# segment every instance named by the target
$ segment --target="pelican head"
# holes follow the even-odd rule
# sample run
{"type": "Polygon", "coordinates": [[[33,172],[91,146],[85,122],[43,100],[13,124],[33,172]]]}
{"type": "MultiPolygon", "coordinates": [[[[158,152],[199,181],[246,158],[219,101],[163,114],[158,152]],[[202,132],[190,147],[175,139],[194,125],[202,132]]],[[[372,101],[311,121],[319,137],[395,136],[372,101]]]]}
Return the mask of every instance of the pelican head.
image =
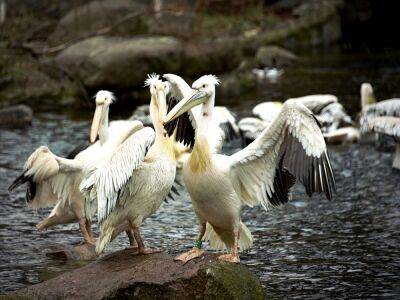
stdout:
{"type": "Polygon", "coordinates": [[[215,95],[215,86],[219,84],[219,80],[216,76],[212,75],[204,75],[195,81],[192,85],[193,92],[181,100],[167,115],[163,123],[167,123],[175,119],[192,108],[208,101],[211,97],[215,95]]]}
{"type": "Polygon", "coordinates": [[[166,100],[166,96],[170,90],[170,84],[161,80],[159,75],[152,73],[154,74],[147,75],[147,79],[145,81],[144,86],[148,86],[150,88],[151,98],[150,111],[152,114],[152,106],[154,105],[157,110],[159,117],[163,117],[167,114],[166,100]]]}
{"type": "Polygon", "coordinates": [[[95,97],[96,107],[92,123],[90,134],[90,142],[93,143],[95,142],[100,130],[105,120],[108,122],[108,109],[109,107],[115,100],[113,93],[103,90],[99,90],[101,91],[98,91],[95,97]]]}
{"type": "Polygon", "coordinates": [[[373,90],[372,85],[369,83],[363,83],[361,86],[361,104],[362,108],[364,108],[369,105],[375,103],[376,101],[373,90]]]}

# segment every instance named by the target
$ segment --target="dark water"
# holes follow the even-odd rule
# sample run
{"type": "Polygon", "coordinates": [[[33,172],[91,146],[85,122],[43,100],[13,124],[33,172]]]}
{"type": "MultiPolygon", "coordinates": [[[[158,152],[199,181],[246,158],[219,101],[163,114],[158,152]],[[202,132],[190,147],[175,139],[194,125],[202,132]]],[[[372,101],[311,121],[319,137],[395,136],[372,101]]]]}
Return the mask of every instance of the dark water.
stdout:
{"type": "MultiPolygon", "coordinates": [[[[399,190],[400,173],[391,169],[392,153],[379,153],[369,143],[349,146],[329,146],[331,158],[337,181],[338,193],[334,200],[330,202],[317,196],[309,199],[299,185],[295,190],[293,200],[284,207],[267,212],[260,208],[244,209],[243,218],[255,237],[255,245],[249,252],[241,255],[243,263],[250,267],[260,278],[268,296],[275,298],[296,298],[319,299],[324,297],[335,298],[359,298],[376,297],[389,298],[400,298],[400,223],[399,190]]],[[[10,130],[0,129],[0,292],[10,291],[44,280],[80,265],[76,263],[63,263],[47,257],[46,253],[64,244],[72,245],[82,240],[76,224],[61,226],[39,234],[34,227],[49,211],[34,212],[25,206],[23,190],[8,196],[7,187],[20,171],[27,156],[39,145],[46,144],[57,154],[64,155],[73,148],[74,144],[87,139],[89,122],[73,120],[66,114],[38,114],[35,119],[32,127],[25,130],[10,130]]],[[[371,81],[377,88],[377,94],[387,97],[396,95],[396,88],[400,78],[397,62],[400,58],[396,53],[385,52],[374,56],[326,54],[305,57],[305,67],[288,70],[280,83],[274,85],[268,84],[258,99],[272,99],[318,92],[329,92],[340,96],[346,106],[353,114],[358,110],[359,84],[363,81],[371,81]]],[[[171,255],[186,250],[192,243],[197,231],[197,222],[187,195],[184,191],[182,197],[176,201],[164,204],[157,214],[147,220],[143,227],[143,235],[148,245],[165,248],[171,255]]],[[[128,244],[125,236],[121,236],[107,248],[110,252],[124,247],[128,244]]],[[[247,114],[255,100],[251,102],[236,104],[233,108],[242,115],[247,114]]],[[[226,151],[234,151],[236,145],[231,145],[226,151]]]]}

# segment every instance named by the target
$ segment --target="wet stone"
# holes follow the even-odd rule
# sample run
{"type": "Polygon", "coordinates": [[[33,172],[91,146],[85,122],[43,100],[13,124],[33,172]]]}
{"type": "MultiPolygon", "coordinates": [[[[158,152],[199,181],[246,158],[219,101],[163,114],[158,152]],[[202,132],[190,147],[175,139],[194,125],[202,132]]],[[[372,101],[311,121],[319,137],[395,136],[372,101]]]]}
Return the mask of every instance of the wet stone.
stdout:
{"type": "Polygon", "coordinates": [[[209,254],[186,263],[174,261],[172,257],[164,253],[148,255],[139,255],[132,249],[127,249],[110,254],[81,268],[63,274],[53,279],[20,290],[13,294],[9,294],[8,298],[19,297],[33,299],[118,299],[122,298],[143,299],[189,299],[193,298],[206,299],[265,299],[265,294],[260,282],[244,265],[217,261],[217,254],[209,254]]]}

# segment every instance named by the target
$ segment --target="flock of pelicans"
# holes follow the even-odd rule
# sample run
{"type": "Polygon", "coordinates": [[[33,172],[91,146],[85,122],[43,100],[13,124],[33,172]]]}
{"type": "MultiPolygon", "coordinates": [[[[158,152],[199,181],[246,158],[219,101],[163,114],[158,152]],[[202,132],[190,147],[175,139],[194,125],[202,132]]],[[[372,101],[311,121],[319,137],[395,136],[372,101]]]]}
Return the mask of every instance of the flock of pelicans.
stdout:
{"type": "MultiPolygon", "coordinates": [[[[330,200],[335,190],[335,182],[327,151],[325,140],[335,136],[344,141],[358,140],[358,131],[350,126],[352,121],[334,95],[316,95],[287,100],[283,103],[268,102],[257,105],[253,110],[254,117],[242,119],[237,126],[234,115],[226,108],[215,106],[216,86],[220,83],[216,76],[210,75],[202,76],[190,86],[179,75],[165,74],[162,81],[158,75],[149,75],[144,84],[150,89],[151,99],[148,107],[152,126],[145,126],[146,112],[136,120],[122,120],[109,122],[109,108],[115,99],[112,93],[100,90],[96,95],[96,107],[90,131],[90,146],[85,149],[77,149],[66,158],[55,155],[45,146],[41,146],[32,153],[25,164],[24,171],[10,186],[10,191],[26,183],[26,200],[32,208],[54,207],[49,216],[36,226],[40,231],[59,224],[78,222],[86,244],[96,244],[96,253],[101,254],[107,245],[120,234],[126,231],[131,247],[136,247],[139,254],[152,253],[159,250],[145,247],[140,232],[140,228],[144,220],[155,212],[167,198],[177,193],[175,180],[177,167],[182,169],[183,178],[199,223],[199,232],[192,249],[175,258],[185,262],[202,255],[202,242],[207,240],[212,248],[227,251],[219,259],[232,262],[239,262],[238,251],[247,249],[252,246],[253,240],[251,233],[241,219],[241,209],[243,205],[253,206],[260,204],[266,209],[284,204],[291,198],[290,190],[297,180],[303,184],[307,194],[322,193],[330,200]],[[241,150],[229,156],[220,154],[223,141],[241,134],[247,145],[241,150]],[[97,214],[100,233],[96,243],[91,228],[92,219],[97,214]]],[[[400,109],[400,99],[388,100],[375,104],[372,88],[369,84],[362,84],[362,108],[361,127],[363,131],[373,131],[398,137],[400,133],[397,113],[400,109]]],[[[400,167],[400,160],[397,156],[395,166],[400,167]]]]}

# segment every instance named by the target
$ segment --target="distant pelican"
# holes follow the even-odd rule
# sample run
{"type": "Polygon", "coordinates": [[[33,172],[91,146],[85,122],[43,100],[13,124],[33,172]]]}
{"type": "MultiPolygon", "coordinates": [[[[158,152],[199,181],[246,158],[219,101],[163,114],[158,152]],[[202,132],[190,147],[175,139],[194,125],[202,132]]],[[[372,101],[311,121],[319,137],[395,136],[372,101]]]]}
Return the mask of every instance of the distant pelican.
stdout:
{"type": "Polygon", "coordinates": [[[362,107],[360,123],[362,133],[373,132],[390,136],[396,141],[396,152],[392,167],[396,169],[400,169],[400,147],[399,143],[400,139],[400,98],[395,98],[376,102],[372,86],[368,83],[363,83],[361,87],[361,103],[362,107]]]}
{"type": "Polygon", "coordinates": [[[143,221],[157,210],[168,195],[174,182],[176,169],[176,161],[174,151],[174,143],[167,135],[160,121],[167,114],[166,97],[169,85],[159,79],[158,75],[151,75],[146,81],[145,85],[149,86],[151,94],[150,111],[154,129],[147,127],[137,132],[116,148],[112,154],[88,168],[88,172],[80,187],[88,197],[88,201],[97,203],[98,211],[98,220],[100,227],[100,235],[96,247],[96,252],[101,254],[107,244],[113,240],[120,232],[132,230],[138,246],[138,253],[145,254],[160,251],[145,248],[140,231],[143,221]]]}
{"type": "MultiPolygon", "coordinates": [[[[184,180],[200,225],[200,231],[193,249],[177,257],[178,260],[187,261],[202,255],[201,245],[203,238],[210,240],[211,246],[217,248],[224,247],[230,250],[229,254],[221,255],[219,259],[239,263],[237,248],[244,250],[251,247],[253,240],[250,232],[241,221],[240,213],[243,203],[252,206],[260,203],[265,209],[283,204],[289,201],[290,190],[297,177],[304,186],[309,197],[315,192],[324,193],[329,200],[335,188],[335,184],[323,136],[312,113],[304,106],[291,100],[284,104],[280,113],[272,124],[252,143],[242,150],[230,156],[211,153],[208,141],[208,126],[212,119],[213,108],[215,104],[215,86],[220,83],[215,76],[207,75],[195,81],[192,86],[194,92],[182,100],[169,112],[164,121],[166,126],[197,105],[201,105],[201,113],[195,129],[195,140],[193,150],[183,169],[184,180]]],[[[183,136],[186,130],[181,130],[183,136]]]]}
{"type": "Polygon", "coordinates": [[[278,82],[278,79],[284,74],[284,70],[278,69],[274,67],[272,68],[264,67],[266,68],[260,69],[258,68],[252,69],[252,73],[256,76],[258,80],[265,80],[265,79],[269,80],[270,83],[274,83],[278,82]]]}
{"type": "Polygon", "coordinates": [[[381,117],[377,117],[369,121],[368,126],[368,131],[375,132],[375,133],[384,134],[393,137],[396,142],[396,149],[395,156],[393,162],[392,167],[396,169],[400,169],[400,117],[383,116],[381,117]]]}
{"type": "MultiPolygon", "coordinates": [[[[345,111],[343,107],[338,101],[337,96],[327,94],[325,95],[311,95],[295,98],[291,98],[285,101],[295,101],[304,105],[313,112],[321,125],[321,129],[324,134],[335,136],[337,143],[340,136],[344,138],[343,142],[346,142],[346,138],[343,135],[343,130],[336,132],[340,127],[348,127],[352,125],[352,121],[345,111]]],[[[283,104],[282,102],[262,102],[255,106],[252,111],[253,115],[260,119],[257,123],[256,119],[252,119],[251,124],[247,119],[245,122],[245,126],[241,128],[242,136],[252,137],[255,132],[260,132],[261,125],[262,126],[266,123],[260,120],[268,122],[266,124],[270,124],[277,116],[279,114],[283,104]]]]}
{"type": "Polygon", "coordinates": [[[42,146],[36,149],[30,156],[25,164],[24,171],[12,184],[9,188],[10,192],[22,184],[27,183],[26,199],[29,205],[35,209],[54,206],[49,216],[37,225],[38,230],[43,230],[59,224],[63,224],[72,223],[78,221],[85,243],[94,243],[91,227],[91,214],[87,214],[84,209],[85,199],[79,189],[79,185],[83,177],[82,169],[88,164],[99,158],[106,153],[109,143],[117,139],[121,139],[142,127],[140,122],[119,121],[111,122],[110,127],[108,123],[108,113],[110,104],[113,102],[114,98],[110,92],[104,91],[99,91],[96,96],[96,109],[90,137],[91,142],[95,142],[98,133],[99,137],[99,141],[84,150],[80,149],[69,157],[65,158],[54,155],[46,146],[42,146]]]}
{"type": "MultiPolygon", "coordinates": [[[[360,122],[361,130],[366,133],[370,128],[369,123],[377,117],[386,116],[391,116],[400,117],[400,98],[395,98],[376,102],[372,86],[368,83],[363,83],[361,87],[361,104],[362,108],[360,122]]],[[[379,119],[383,122],[384,122],[384,119],[379,119]]]]}

